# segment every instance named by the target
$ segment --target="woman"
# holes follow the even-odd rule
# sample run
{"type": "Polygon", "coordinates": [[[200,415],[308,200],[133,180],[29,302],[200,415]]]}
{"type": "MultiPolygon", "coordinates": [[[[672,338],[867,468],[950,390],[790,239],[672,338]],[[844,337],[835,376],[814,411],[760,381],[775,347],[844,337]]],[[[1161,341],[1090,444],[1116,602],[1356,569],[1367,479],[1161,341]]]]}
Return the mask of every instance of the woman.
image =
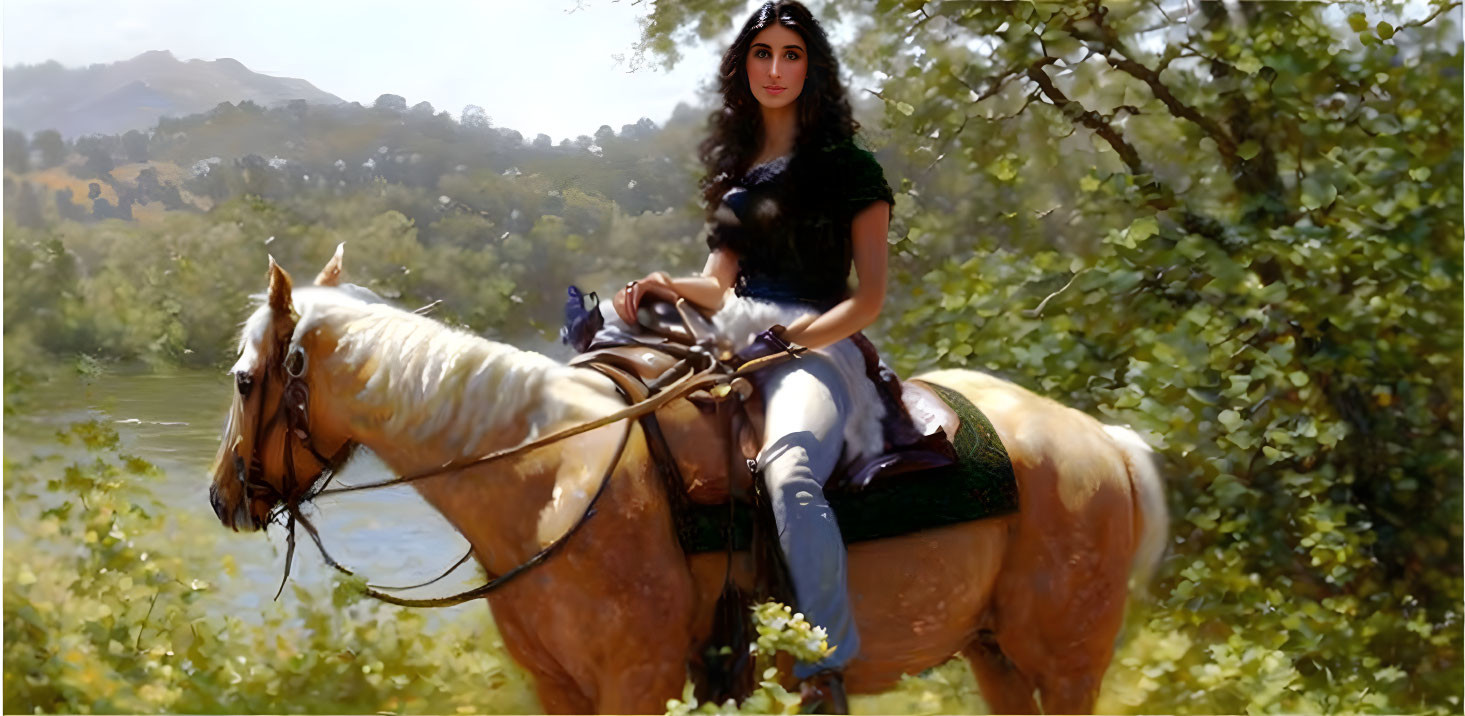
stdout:
{"type": "Polygon", "coordinates": [[[765,401],[766,429],[758,465],[767,486],[800,611],[827,629],[834,654],[819,664],[799,664],[794,673],[804,680],[816,675],[838,690],[840,668],[860,650],[846,587],[846,557],[839,529],[821,489],[840,459],[847,437],[853,450],[880,448],[879,417],[884,412],[865,373],[863,357],[848,338],[876,320],[885,296],[888,227],[893,196],[873,155],[853,144],[856,128],[827,37],[819,24],[801,3],[785,0],[767,3],[753,14],[721,61],[722,108],[710,117],[711,134],[699,150],[708,175],[701,181],[711,223],[708,260],[700,277],[673,278],[659,271],[631,283],[612,301],[618,317],[632,326],[642,297],[682,298],[716,313],[713,322],[742,347],[743,358],[779,349],[782,340],[816,350],[755,374],[765,401]],[[852,291],[847,283],[852,264],[859,282],[852,291]],[[753,336],[775,324],[785,328],[753,336]]]}

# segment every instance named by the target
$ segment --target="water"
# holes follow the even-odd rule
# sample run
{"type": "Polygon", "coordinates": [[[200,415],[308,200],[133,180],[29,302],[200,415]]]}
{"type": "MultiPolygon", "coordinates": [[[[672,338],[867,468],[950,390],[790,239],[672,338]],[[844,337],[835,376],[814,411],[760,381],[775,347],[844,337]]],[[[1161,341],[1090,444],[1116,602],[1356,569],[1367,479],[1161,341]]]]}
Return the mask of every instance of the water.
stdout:
{"type": "MultiPolygon", "coordinates": [[[[143,458],[163,470],[164,479],[151,485],[155,497],[183,524],[216,531],[218,549],[233,556],[242,579],[229,598],[237,607],[256,607],[273,597],[283,572],[286,540],[283,528],[271,526],[266,533],[231,533],[218,522],[208,501],[209,470],[218,446],[233,385],[223,371],[168,371],[118,370],[89,380],[70,374],[22,389],[18,410],[5,419],[4,450],[10,460],[34,454],[80,455],[80,449],[63,446],[55,438],[56,432],[77,421],[97,420],[110,425],[121,435],[121,452],[143,458]]],[[[466,552],[467,542],[409,486],[352,493],[321,500],[312,516],[334,558],[378,584],[414,584],[436,577],[466,552]]],[[[307,535],[299,530],[292,581],[309,586],[329,582],[334,573],[317,554],[307,535]]],[[[390,479],[391,471],[363,448],[337,477],[337,485],[390,479]]],[[[409,594],[415,597],[451,594],[481,582],[481,571],[470,561],[441,582],[409,594]]]]}

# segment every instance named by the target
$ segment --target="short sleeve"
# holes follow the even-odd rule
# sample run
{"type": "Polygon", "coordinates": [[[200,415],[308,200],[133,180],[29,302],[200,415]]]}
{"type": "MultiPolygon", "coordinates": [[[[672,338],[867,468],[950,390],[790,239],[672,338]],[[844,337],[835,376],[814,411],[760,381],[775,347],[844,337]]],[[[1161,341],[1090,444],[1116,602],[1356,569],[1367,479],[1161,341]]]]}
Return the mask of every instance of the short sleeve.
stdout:
{"type": "Polygon", "coordinates": [[[725,247],[739,254],[746,252],[748,228],[744,221],[749,218],[749,206],[752,201],[752,192],[741,186],[733,186],[724,194],[712,216],[707,241],[709,252],[725,247]]]}
{"type": "Polygon", "coordinates": [[[885,177],[883,169],[872,153],[852,144],[846,152],[842,165],[842,175],[845,179],[845,198],[847,211],[852,216],[876,201],[885,201],[894,206],[894,194],[885,177]]]}
{"type": "Polygon", "coordinates": [[[724,248],[740,254],[745,251],[745,230],[738,218],[726,202],[722,202],[707,225],[706,242],[709,252],[724,248]]]}

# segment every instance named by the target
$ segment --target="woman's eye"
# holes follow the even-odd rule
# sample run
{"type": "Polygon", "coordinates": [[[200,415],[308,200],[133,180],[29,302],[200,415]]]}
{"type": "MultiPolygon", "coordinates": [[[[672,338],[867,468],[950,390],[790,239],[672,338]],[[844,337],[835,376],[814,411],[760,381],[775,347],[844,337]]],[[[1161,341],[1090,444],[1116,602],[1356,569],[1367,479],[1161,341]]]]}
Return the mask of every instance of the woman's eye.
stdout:
{"type": "Polygon", "coordinates": [[[788,60],[795,61],[799,59],[798,54],[794,52],[790,52],[785,55],[788,60]]]}
{"type": "Polygon", "coordinates": [[[754,55],[756,58],[763,59],[768,54],[767,50],[763,49],[756,49],[754,55]]]}

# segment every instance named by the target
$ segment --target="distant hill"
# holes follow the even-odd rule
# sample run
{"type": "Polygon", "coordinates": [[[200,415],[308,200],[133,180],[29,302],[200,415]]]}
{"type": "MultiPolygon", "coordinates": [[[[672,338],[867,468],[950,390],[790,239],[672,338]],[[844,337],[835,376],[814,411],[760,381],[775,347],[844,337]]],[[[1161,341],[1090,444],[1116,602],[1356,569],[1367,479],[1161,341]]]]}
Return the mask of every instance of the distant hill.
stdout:
{"type": "Polygon", "coordinates": [[[341,99],[300,79],[274,77],[255,73],[234,59],[180,61],[167,51],[149,51],[125,61],[79,69],[66,68],[56,62],[4,68],[3,125],[30,134],[43,129],[55,129],[68,139],[95,133],[111,134],[150,129],[164,116],[181,117],[210,110],[223,101],[236,103],[246,100],[268,107],[299,98],[315,105],[343,103],[341,99]]]}

